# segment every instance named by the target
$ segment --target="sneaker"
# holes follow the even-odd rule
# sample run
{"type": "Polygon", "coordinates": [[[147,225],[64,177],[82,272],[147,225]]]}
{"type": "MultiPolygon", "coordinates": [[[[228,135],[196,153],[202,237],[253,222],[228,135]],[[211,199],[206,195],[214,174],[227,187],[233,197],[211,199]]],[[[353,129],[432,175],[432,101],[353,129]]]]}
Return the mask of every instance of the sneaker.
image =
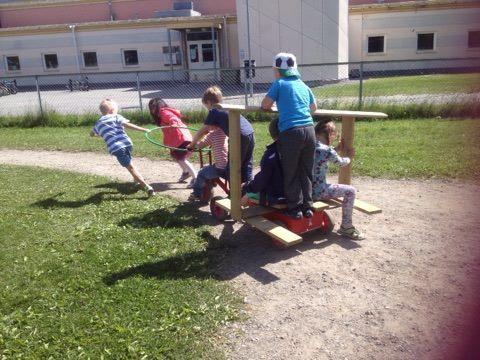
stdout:
{"type": "Polygon", "coordinates": [[[155,191],[154,190],[150,185],[146,185],[144,188],[145,192],[147,193],[148,197],[151,197],[155,195],[155,191]]]}
{"type": "Polygon", "coordinates": [[[188,189],[192,189],[194,185],[196,179],[194,178],[193,177],[189,183],[186,188],[188,189]]]}
{"type": "Polygon", "coordinates": [[[358,230],[354,227],[353,226],[349,228],[345,228],[342,226],[341,225],[338,231],[337,230],[338,234],[351,238],[349,239],[357,240],[361,240],[365,239],[365,236],[358,230]]]}
{"type": "Polygon", "coordinates": [[[190,202],[200,201],[201,199],[200,197],[196,195],[192,192],[189,196],[187,200],[190,202]]]}
{"type": "Polygon", "coordinates": [[[178,180],[179,183],[184,183],[186,180],[187,179],[191,176],[191,174],[187,172],[183,172],[178,180]]]}
{"type": "Polygon", "coordinates": [[[297,208],[296,209],[292,209],[285,211],[285,214],[291,218],[297,220],[302,219],[303,216],[302,211],[297,208]]]}
{"type": "Polygon", "coordinates": [[[312,218],[313,216],[313,211],[310,209],[305,209],[307,210],[303,210],[303,216],[306,218],[312,218]]]}

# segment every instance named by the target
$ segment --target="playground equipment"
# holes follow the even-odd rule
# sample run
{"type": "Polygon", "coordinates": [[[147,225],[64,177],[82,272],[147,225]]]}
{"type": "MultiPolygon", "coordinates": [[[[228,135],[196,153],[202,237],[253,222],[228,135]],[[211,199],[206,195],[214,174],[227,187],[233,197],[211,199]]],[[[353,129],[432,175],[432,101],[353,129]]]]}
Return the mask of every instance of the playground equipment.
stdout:
{"type": "MultiPolygon", "coordinates": [[[[314,202],[314,216],[309,219],[294,220],[284,215],[280,207],[269,207],[261,206],[252,202],[246,207],[242,207],[240,201],[241,197],[240,152],[240,112],[255,112],[266,111],[258,107],[247,107],[239,105],[218,104],[218,108],[228,111],[229,115],[229,157],[230,173],[228,198],[214,197],[211,204],[212,214],[220,220],[230,214],[233,220],[246,223],[270,236],[276,245],[283,247],[288,247],[299,243],[304,239],[300,236],[307,232],[317,230],[326,235],[333,230],[333,221],[327,211],[333,208],[341,206],[341,201],[336,199],[326,202],[314,202]],[[221,213],[221,217],[216,216],[221,213]]],[[[355,118],[387,118],[386,114],[378,112],[348,111],[333,110],[318,110],[312,115],[321,116],[334,116],[342,118],[342,135],[345,151],[353,147],[355,122],[355,118]]],[[[381,209],[360,200],[355,200],[354,209],[370,214],[380,213],[381,209]]],[[[338,182],[342,184],[351,184],[351,163],[350,165],[340,168],[338,182]]],[[[270,112],[277,112],[275,107],[270,112]]]]}

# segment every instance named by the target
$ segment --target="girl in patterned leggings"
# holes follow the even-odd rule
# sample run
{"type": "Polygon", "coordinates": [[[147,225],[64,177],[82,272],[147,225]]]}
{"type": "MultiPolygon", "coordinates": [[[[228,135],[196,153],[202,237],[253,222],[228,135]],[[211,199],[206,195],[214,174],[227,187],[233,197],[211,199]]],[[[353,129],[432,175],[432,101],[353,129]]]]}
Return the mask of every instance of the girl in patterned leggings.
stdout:
{"type": "Polygon", "coordinates": [[[330,146],[337,137],[337,132],[333,120],[327,120],[319,123],[315,126],[316,139],[316,143],[314,163],[313,186],[313,200],[327,200],[332,198],[343,197],[342,208],[342,222],[338,233],[355,240],[360,240],[364,239],[363,234],[354,227],[352,221],[352,216],[356,190],[353,186],[340,184],[328,184],[326,180],[326,176],[328,169],[328,163],[331,162],[341,167],[349,164],[355,153],[353,148],[346,152],[348,157],[341,157],[337,154],[337,150],[343,151],[343,141],[340,141],[336,148],[330,146]]]}

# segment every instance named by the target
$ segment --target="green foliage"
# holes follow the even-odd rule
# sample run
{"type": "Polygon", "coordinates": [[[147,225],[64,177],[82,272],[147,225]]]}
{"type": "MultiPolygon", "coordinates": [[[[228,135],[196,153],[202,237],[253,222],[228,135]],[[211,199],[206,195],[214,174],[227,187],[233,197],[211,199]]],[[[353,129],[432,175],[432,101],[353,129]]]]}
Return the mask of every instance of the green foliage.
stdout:
{"type": "Polygon", "coordinates": [[[225,284],[216,280],[213,274],[221,247],[215,242],[191,205],[183,205],[169,198],[159,196],[148,200],[133,184],[113,182],[105,178],[35,168],[0,166],[0,248],[0,357],[37,359],[166,358],[183,359],[220,358],[222,354],[212,340],[221,325],[237,318],[240,300],[225,284]]]}
{"type": "MultiPolygon", "coordinates": [[[[480,149],[476,145],[480,136],[480,121],[473,119],[459,120],[437,119],[392,120],[380,120],[358,121],[356,125],[356,143],[357,155],[353,168],[354,175],[363,175],[394,178],[413,177],[411,178],[439,177],[472,178],[478,175],[479,166],[474,166],[480,158],[480,149]],[[448,157],[444,156],[448,151],[448,157]]],[[[5,128],[0,131],[0,142],[5,148],[77,151],[93,151],[105,153],[105,145],[101,139],[87,136],[90,129],[86,127],[56,128],[43,127],[30,129],[14,128],[5,128]]],[[[134,156],[143,156],[155,159],[170,159],[169,152],[148,142],[142,133],[133,131],[129,133],[134,143],[134,156]]],[[[271,142],[267,122],[254,122],[256,140],[255,163],[258,165],[267,144],[271,142]]],[[[161,132],[157,132],[156,138],[162,142],[161,132]]],[[[192,160],[196,161],[198,157],[194,156],[192,160]]]]}

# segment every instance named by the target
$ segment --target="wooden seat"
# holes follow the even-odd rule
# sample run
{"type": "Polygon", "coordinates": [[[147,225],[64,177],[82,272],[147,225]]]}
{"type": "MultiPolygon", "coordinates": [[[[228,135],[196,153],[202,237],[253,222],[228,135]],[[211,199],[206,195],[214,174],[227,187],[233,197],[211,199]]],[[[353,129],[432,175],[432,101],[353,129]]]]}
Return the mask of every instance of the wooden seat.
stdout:
{"type": "Polygon", "coordinates": [[[300,243],[302,241],[302,237],[275,223],[260,216],[245,219],[246,223],[259,230],[263,232],[269,236],[277,240],[287,247],[300,243]]]}
{"type": "MultiPolygon", "coordinates": [[[[370,215],[373,214],[381,213],[382,211],[381,209],[375,206],[360,200],[356,199],[355,200],[354,205],[354,209],[370,215]]],[[[336,204],[337,207],[342,205],[342,200],[337,198],[333,198],[335,199],[330,199],[329,202],[333,204],[336,204]]]]}

